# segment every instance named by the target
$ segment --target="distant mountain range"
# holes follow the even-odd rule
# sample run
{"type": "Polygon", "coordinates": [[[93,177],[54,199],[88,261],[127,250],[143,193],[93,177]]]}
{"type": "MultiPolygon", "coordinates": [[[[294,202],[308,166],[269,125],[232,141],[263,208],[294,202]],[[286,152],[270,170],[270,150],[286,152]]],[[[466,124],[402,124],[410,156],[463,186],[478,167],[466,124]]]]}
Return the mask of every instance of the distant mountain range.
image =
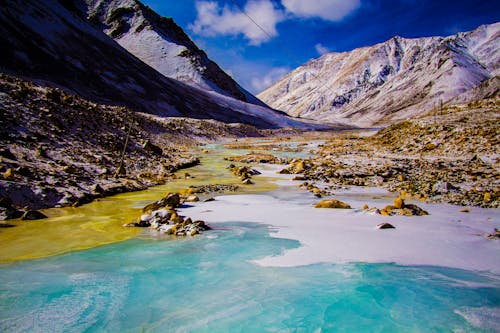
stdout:
{"type": "Polygon", "coordinates": [[[293,116],[308,118],[329,122],[341,122],[361,126],[381,126],[400,120],[420,115],[441,104],[450,101],[462,101],[498,96],[500,67],[500,22],[490,25],[484,25],[471,32],[461,33],[447,37],[434,37],[411,39],[395,37],[383,43],[368,47],[359,48],[349,52],[326,54],[299,67],[256,96],[274,108],[284,111],[293,116]],[[475,88],[480,86],[486,89],[475,88]]]}
{"type": "Polygon", "coordinates": [[[246,123],[262,128],[297,127],[307,128],[311,126],[270,108],[242,88],[205,55],[171,19],[161,17],[136,0],[46,0],[42,1],[32,0],[21,1],[5,0],[0,8],[0,42],[2,46],[2,56],[0,60],[0,71],[12,75],[41,84],[61,88],[69,92],[99,103],[127,106],[135,110],[164,117],[176,116],[218,120],[229,123],[246,123]]]}

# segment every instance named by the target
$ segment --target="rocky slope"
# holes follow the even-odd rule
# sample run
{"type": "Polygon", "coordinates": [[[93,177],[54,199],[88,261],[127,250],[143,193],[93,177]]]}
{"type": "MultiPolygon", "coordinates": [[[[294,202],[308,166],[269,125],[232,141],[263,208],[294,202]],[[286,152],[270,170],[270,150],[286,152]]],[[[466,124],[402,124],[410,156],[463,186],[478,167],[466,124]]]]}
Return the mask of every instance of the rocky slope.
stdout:
{"type": "Polygon", "coordinates": [[[86,0],[88,7],[87,15],[90,21],[94,23],[123,47],[150,66],[164,75],[203,89],[226,95],[247,102],[262,106],[266,105],[240,86],[215,63],[209,59],[204,51],[200,50],[177,24],[170,18],[162,17],[140,2],[135,0],[86,0]]]}
{"type": "Polygon", "coordinates": [[[302,161],[296,161],[287,168],[287,172],[303,174],[306,181],[320,181],[329,183],[332,189],[344,186],[382,186],[403,196],[408,196],[426,201],[445,202],[466,206],[477,206],[495,208],[500,207],[500,153],[498,149],[500,142],[500,100],[497,98],[444,107],[419,117],[394,124],[380,131],[373,136],[338,135],[324,144],[313,158],[302,161]]]}
{"type": "MultiPolygon", "coordinates": [[[[482,26],[471,32],[458,34],[447,37],[435,37],[412,39],[395,37],[383,43],[342,53],[330,53],[309,62],[293,71],[257,96],[273,107],[284,111],[291,115],[328,121],[339,121],[362,126],[379,126],[425,113],[437,105],[469,91],[485,81],[494,78],[500,74],[500,23],[482,26]]],[[[468,100],[482,98],[485,96],[470,96],[468,100]]],[[[498,79],[493,79],[491,83],[498,87],[498,79]]]]}
{"type": "Polygon", "coordinates": [[[262,132],[252,126],[240,124],[226,124],[212,120],[200,120],[180,118],[165,118],[143,113],[134,112],[127,108],[98,104],[67,93],[61,90],[38,85],[9,76],[0,73],[0,220],[9,217],[14,217],[17,209],[32,209],[83,204],[95,198],[121,192],[141,189],[168,181],[177,169],[194,165],[198,160],[187,152],[201,141],[208,141],[222,137],[261,136],[262,132]],[[124,162],[120,163],[125,144],[124,162]]]}
{"type": "MultiPolygon", "coordinates": [[[[303,124],[266,107],[244,102],[232,97],[195,87],[166,77],[131,54],[103,32],[98,24],[89,22],[87,15],[87,3],[82,0],[13,1],[8,0],[3,2],[0,8],[0,42],[3,47],[3,53],[0,59],[0,71],[45,84],[63,88],[67,91],[99,103],[128,106],[136,110],[157,115],[215,119],[226,122],[240,122],[254,125],[261,128],[294,127],[307,127],[303,124]]],[[[227,87],[223,83],[224,89],[230,92],[236,87],[227,87]]],[[[110,32],[111,36],[121,36],[116,33],[110,32]]],[[[120,22],[120,14],[114,14],[120,22]]],[[[146,27],[144,31],[153,31],[146,27]]],[[[216,80],[215,75],[209,79],[216,80]]]]}

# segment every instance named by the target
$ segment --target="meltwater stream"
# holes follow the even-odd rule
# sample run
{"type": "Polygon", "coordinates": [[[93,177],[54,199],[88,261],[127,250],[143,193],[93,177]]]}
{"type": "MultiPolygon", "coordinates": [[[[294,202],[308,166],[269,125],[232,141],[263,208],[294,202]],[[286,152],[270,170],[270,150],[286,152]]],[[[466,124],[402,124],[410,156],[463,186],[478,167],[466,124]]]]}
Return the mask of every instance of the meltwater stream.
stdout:
{"type": "Polygon", "coordinates": [[[498,277],[453,269],[426,267],[407,267],[390,264],[322,264],[287,268],[261,267],[251,261],[298,246],[298,242],[269,237],[269,226],[234,222],[216,226],[216,230],[193,239],[167,241],[147,236],[123,242],[48,258],[5,265],[0,268],[0,332],[436,332],[445,331],[468,332],[493,332],[499,329],[500,282],[498,277]]]}
{"type": "MultiPolygon", "coordinates": [[[[54,247],[44,243],[23,242],[26,254],[20,255],[16,247],[2,245],[3,257],[26,258],[34,251],[33,259],[42,255],[54,255],[46,258],[14,262],[6,260],[0,266],[0,332],[246,332],[500,332],[500,277],[496,274],[437,267],[358,263],[340,264],[329,263],[290,267],[267,267],[256,264],[259,260],[280,255],[301,245],[297,241],[272,237],[275,228],[267,225],[239,221],[236,213],[233,222],[209,223],[215,229],[195,238],[171,240],[144,232],[137,237],[120,242],[78,251],[64,240],[67,230],[81,232],[78,221],[59,232],[69,222],[57,221],[49,235],[56,234],[54,247]],[[44,245],[43,251],[37,251],[37,244],[44,245]],[[55,255],[62,246],[66,253],[55,255]]],[[[152,200],[165,191],[165,186],[147,191],[122,195],[82,208],[84,212],[111,203],[122,203],[133,215],[137,208],[131,203],[152,200]]],[[[208,181],[214,167],[220,168],[218,179],[227,173],[215,159],[206,161],[200,168],[193,170],[195,181],[208,181]]],[[[280,194],[288,200],[296,200],[282,189],[273,195],[280,194]]],[[[96,238],[98,230],[81,229],[96,238]]],[[[42,228],[38,234],[43,241],[46,230],[42,228]]],[[[4,240],[21,237],[16,234],[9,238],[4,235],[4,240]]],[[[106,226],[115,224],[112,220],[106,219],[106,226]]],[[[263,189],[274,187],[256,184],[263,189]]],[[[174,186],[187,186],[182,182],[174,186]]]]}

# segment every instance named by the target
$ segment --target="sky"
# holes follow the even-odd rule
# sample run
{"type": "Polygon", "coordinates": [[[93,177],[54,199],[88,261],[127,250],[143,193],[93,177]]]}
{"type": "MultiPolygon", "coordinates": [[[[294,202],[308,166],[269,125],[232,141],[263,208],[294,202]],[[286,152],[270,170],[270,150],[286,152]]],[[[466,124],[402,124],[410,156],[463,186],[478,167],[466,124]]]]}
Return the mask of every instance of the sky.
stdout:
{"type": "Polygon", "coordinates": [[[211,59],[217,63],[241,85],[254,94],[263,90],[282,76],[313,58],[317,58],[326,52],[342,52],[383,42],[394,36],[410,38],[433,36],[447,36],[462,31],[470,31],[483,24],[488,24],[500,21],[500,0],[473,1],[425,0],[160,0],[143,0],[141,1],[163,16],[171,17],[211,59]]]}

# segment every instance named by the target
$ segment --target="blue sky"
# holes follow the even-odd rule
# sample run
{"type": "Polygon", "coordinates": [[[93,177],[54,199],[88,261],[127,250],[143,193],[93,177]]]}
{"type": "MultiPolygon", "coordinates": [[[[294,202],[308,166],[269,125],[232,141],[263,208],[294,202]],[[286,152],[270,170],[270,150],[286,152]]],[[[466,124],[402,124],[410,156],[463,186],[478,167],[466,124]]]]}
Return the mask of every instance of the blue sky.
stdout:
{"type": "Polygon", "coordinates": [[[210,58],[216,62],[244,87],[253,93],[259,92],[281,76],[311,59],[319,57],[324,52],[340,52],[385,41],[396,35],[409,38],[428,36],[446,36],[461,31],[474,30],[478,25],[493,23],[500,20],[500,0],[479,1],[393,0],[183,0],[179,1],[167,0],[142,0],[146,4],[163,16],[173,18],[195,42],[201,48],[205,50],[210,58]],[[264,29],[265,33],[245,15],[243,10],[264,29]]]}

